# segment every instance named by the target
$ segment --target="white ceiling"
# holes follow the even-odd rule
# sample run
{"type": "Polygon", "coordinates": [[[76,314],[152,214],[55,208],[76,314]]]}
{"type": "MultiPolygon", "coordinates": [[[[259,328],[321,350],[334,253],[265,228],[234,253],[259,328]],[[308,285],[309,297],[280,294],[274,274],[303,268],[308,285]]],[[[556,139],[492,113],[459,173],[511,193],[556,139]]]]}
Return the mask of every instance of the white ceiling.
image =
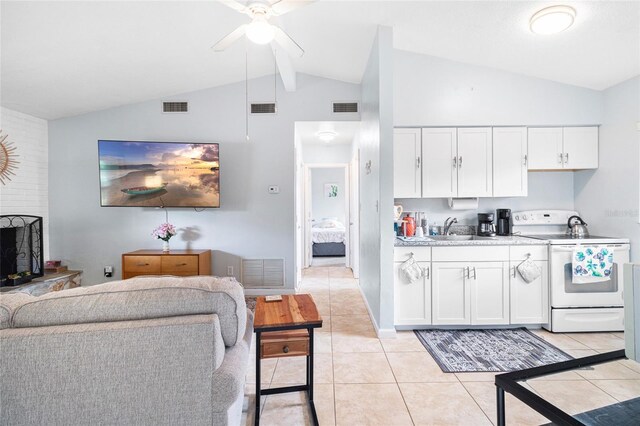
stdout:
{"type": "MultiPolygon", "coordinates": [[[[224,53],[213,53],[208,47],[249,18],[211,0],[207,1],[122,2],[108,1],[78,2],[37,2],[1,1],[1,102],[3,106],[44,118],[52,119],[244,80],[245,44],[249,48],[251,78],[274,72],[270,48],[239,42],[224,53]]],[[[293,61],[296,71],[356,83],[360,81],[378,24],[394,26],[394,44],[397,48],[600,90],[640,74],[640,2],[599,1],[591,2],[560,1],[577,9],[577,23],[566,32],[553,36],[537,36],[528,31],[528,20],[537,9],[556,3],[540,1],[449,2],[421,1],[338,1],[322,0],[280,17],[280,22],[291,36],[307,51],[304,57],[293,61]]]]}
{"type": "Polygon", "coordinates": [[[313,122],[296,122],[295,127],[296,135],[303,145],[317,144],[330,146],[341,145],[348,145],[352,143],[360,129],[360,122],[338,121],[315,121],[313,122]],[[335,139],[329,143],[322,141],[318,138],[317,133],[323,131],[330,131],[336,133],[335,139]]]}

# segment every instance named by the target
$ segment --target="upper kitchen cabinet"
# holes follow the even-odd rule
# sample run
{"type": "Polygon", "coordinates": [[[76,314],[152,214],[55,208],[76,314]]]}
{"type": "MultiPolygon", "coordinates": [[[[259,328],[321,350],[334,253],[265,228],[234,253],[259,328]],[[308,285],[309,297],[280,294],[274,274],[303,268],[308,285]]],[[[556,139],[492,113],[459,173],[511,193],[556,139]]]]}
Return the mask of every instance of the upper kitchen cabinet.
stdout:
{"type": "Polygon", "coordinates": [[[493,197],[500,197],[528,196],[528,180],[527,131],[526,127],[500,127],[498,128],[493,128],[493,197]]]}
{"type": "Polygon", "coordinates": [[[563,132],[564,160],[564,168],[569,169],[594,169],[598,168],[598,127],[564,127],[563,132]]]}
{"type": "Polygon", "coordinates": [[[456,128],[424,128],[422,131],[422,151],[423,155],[422,186],[422,196],[426,198],[435,198],[440,197],[445,198],[452,197],[456,197],[458,188],[457,181],[457,145],[456,128]]]}
{"type": "Polygon", "coordinates": [[[458,148],[457,175],[458,186],[457,197],[492,197],[492,135],[491,128],[487,127],[480,128],[459,128],[457,142],[458,148]]]}
{"type": "Polygon", "coordinates": [[[586,127],[568,127],[528,128],[528,170],[563,170],[592,169],[598,167],[598,127],[594,126],[586,127]]]}
{"type": "Polygon", "coordinates": [[[422,181],[422,196],[426,198],[473,197],[492,197],[492,175],[491,171],[492,157],[492,143],[491,128],[428,128],[422,129],[422,148],[423,158],[422,181]]]}
{"type": "Polygon", "coordinates": [[[421,154],[421,133],[420,129],[412,129],[398,128],[394,130],[394,198],[417,198],[421,197],[421,171],[422,167],[421,154]]]}

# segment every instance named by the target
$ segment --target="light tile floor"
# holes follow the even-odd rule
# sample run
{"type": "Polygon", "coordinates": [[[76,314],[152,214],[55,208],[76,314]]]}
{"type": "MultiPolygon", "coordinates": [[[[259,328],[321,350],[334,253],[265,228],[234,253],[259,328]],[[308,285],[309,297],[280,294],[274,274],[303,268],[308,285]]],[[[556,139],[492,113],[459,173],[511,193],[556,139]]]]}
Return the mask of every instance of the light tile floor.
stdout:
{"type": "MultiPolygon", "coordinates": [[[[312,294],[324,321],[323,328],[316,331],[315,395],[314,400],[321,425],[496,425],[494,373],[443,373],[412,332],[399,332],[397,339],[377,339],[356,281],[348,268],[339,267],[313,267],[305,270],[301,292],[312,294]]],[[[563,409],[576,413],[640,396],[640,365],[632,361],[624,361],[529,381],[525,386],[544,397],[550,398],[563,409]]],[[[587,333],[553,334],[537,329],[536,334],[575,357],[581,357],[623,348],[623,333],[587,333]]],[[[261,397],[261,425],[308,425],[310,421],[305,394],[298,393],[261,397]]],[[[263,388],[304,383],[305,373],[304,357],[263,360],[261,377],[263,388]]],[[[512,396],[507,395],[507,425],[540,425],[548,421],[512,396]]],[[[255,346],[250,359],[246,390],[250,402],[245,424],[252,425],[255,402],[255,346]]]]}

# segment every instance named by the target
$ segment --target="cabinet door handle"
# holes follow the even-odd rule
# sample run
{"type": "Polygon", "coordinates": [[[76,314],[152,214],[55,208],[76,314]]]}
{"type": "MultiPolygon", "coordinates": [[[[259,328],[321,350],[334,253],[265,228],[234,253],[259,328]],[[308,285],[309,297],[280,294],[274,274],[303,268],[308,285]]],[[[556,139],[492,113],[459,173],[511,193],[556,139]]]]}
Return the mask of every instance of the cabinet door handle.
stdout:
{"type": "Polygon", "coordinates": [[[462,163],[463,159],[461,155],[459,158],[458,165],[459,169],[460,168],[462,167],[462,163]]]}
{"type": "Polygon", "coordinates": [[[477,280],[477,274],[476,267],[473,267],[473,272],[474,274],[473,279],[476,280],[477,280]]]}
{"type": "Polygon", "coordinates": [[[149,266],[149,263],[137,263],[136,266],[149,266]]]}
{"type": "Polygon", "coordinates": [[[428,267],[427,266],[424,270],[425,278],[428,279],[430,278],[430,268],[428,267]]]}
{"type": "Polygon", "coordinates": [[[421,157],[418,156],[416,160],[416,168],[418,168],[419,169],[421,165],[421,157]]]}
{"type": "Polygon", "coordinates": [[[513,278],[516,278],[516,267],[514,266],[512,266],[512,274],[513,278]]]}
{"type": "Polygon", "coordinates": [[[524,166],[527,166],[528,164],[528,156],[526,153],[524,156],[524,166]]]}
{"type": "Polygon", "coordinates": [[[457,168],[458,167],[457,164],[457,156],[455,157],[453,157],[453,168],[457,168]]]}
{"type": "Polygon", "coordinates": [[[180,264],[176,264],[176,266],[187,266],[187,263],[178,263],[180,264]]]}
{"type": "Polygon", "coordinates": [[[563,159],[564,156],[562,152],[561,154],[560,152],[559,157],[558,163],[563,164],[564,160],[563,159]]]}
{"type": "Polygon", "coordinates": [[[568,164],[569,162],[569,153],[565,153],[565,164],[568,164]]]}
{"type": "Polygon", "coordinates": [[[463,274],[468,280],[470,277],[470,269],[469,267],[465,267],[465,269],[463,273],[463,274]]]}

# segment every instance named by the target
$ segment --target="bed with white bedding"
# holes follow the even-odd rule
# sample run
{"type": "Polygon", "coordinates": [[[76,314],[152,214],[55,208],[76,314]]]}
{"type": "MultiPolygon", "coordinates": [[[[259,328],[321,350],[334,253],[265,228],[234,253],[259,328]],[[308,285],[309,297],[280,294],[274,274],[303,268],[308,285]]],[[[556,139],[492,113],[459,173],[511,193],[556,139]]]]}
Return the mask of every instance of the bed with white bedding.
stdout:
{"type": "Polygon", "coordinates": [[[345,244],[346,230],[343,224],[336,220],[323,220],[313,224],[312,229],[313,257],[325,256],[345,256],[345,244]]]}

